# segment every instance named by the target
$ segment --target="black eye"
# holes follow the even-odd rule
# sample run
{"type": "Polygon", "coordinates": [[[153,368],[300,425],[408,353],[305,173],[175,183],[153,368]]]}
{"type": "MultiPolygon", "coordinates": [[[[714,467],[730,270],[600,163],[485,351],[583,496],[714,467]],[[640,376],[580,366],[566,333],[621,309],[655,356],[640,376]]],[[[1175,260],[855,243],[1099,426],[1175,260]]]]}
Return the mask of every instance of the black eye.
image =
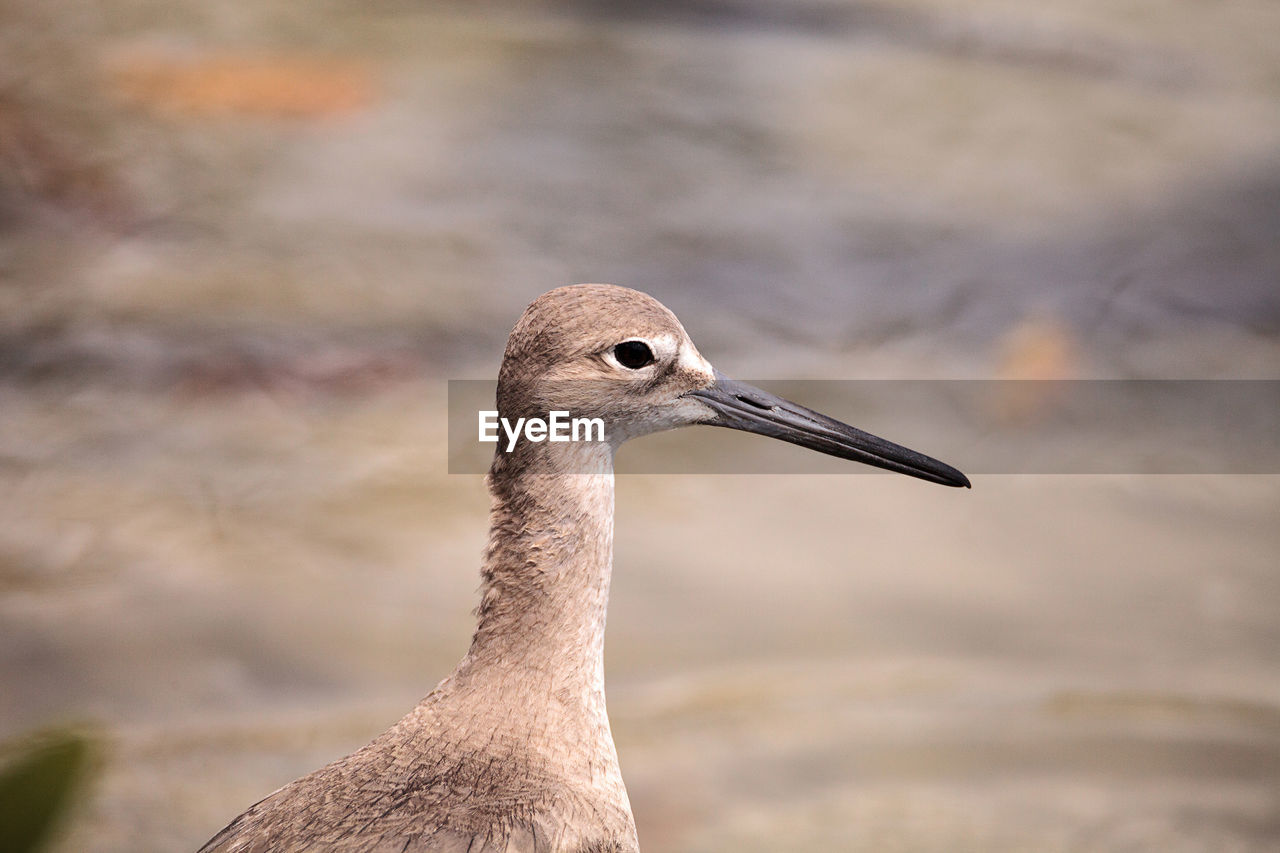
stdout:
{"type": "Polygon", "coordinates": [[[638,369],[653,363],[655,359],[652,351],[648,345],[642,341],[634,340],[622,342],[614,347],[613,353],[618,362],[623,366],[633,370],[638,369]]]}

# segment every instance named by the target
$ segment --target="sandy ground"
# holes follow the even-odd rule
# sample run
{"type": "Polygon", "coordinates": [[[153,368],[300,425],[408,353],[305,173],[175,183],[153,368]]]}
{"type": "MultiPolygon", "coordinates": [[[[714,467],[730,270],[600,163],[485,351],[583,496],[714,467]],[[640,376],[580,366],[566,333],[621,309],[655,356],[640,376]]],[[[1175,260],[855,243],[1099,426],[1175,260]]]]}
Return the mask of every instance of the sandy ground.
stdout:
{"type": "MultiPolygon", "coordinates": [[[[1275,378],[1280,375],[1280,116],[1275,4],[942,2],[493,5],[330,4],[317,14],[282,3],[157,4],[137,0],[78,17],[67,3],[6,4],[5,52],[20,59],[0,75],[0,696],[0,736],[65,722],[92,725],[103,741],[102,771],[61,845],[66,851],[192,850],[251,801],[379,733],[447,673],[468,643],[487,502],[479,476],[447,474],[447,379],[492,377],[507,330],[529,298],[563,282],[606,279],[651,291],[677,310],[708,357],[742,378],[1275,378]]],[[[621,476],[608,658],[610,716],[646,850],[1264,851],[1280,846],[1280,475],[1153,476],[1122,468],[1106,475],[977,475],[970,493],[887,476],[621,476]]],[[[700,454],[692,435],[655,438],[666,454],[700,454]]],[[[902,441],[946,425],[904,423],[902,441]]]]}

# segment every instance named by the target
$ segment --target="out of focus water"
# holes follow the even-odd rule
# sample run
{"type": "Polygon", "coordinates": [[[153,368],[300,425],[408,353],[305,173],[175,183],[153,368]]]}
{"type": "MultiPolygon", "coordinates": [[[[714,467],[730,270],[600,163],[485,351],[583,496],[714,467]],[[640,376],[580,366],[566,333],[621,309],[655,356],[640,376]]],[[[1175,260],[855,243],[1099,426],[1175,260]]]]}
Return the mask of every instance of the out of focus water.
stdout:
{"type": "MultiPolygon", "coordinates": [[[[493,377],[507,331],[529,299],[561,283],[607,280],[651,292],[677,312],[705,354],[726,372],[753,378],[1276,378],[1280,371],[1280,9],[1270,2],[953,3],[937,0],[638,3],[73,3],[7,0],[0,12],[0,733],[71,720],[95,722],[109,741],[104,773],[70,829],[66,850],[193,849],[250,801],[376,735],[444,675],[466,646],[487,503],[479,478],[446,474],[446,379],[493,377]]],[[[641,833],[648,850],[1267,850],[1280,840],[1280,537],[1275,476],[980,476],[966,495],[885,477],[622,477],[609,655],[610,710],[641,833]]]]}

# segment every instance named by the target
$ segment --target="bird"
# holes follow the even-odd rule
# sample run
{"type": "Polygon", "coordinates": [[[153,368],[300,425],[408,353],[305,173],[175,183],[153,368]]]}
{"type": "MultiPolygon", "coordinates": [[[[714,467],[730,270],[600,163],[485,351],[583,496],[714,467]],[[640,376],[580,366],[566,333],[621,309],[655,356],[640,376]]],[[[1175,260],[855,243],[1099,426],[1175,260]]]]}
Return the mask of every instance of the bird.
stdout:
{"type": "Polygon", "coordinates": [[[358,853],[638,853],[637,833],[606,711],[603,649],[612,560],[615,450],[627,439],[687,425],[710,425],[751,432],[947,486],[970,487],[964,474],[948,465],[719,373],[699,352],[675,315],[651,295],[614,285],[582,284],[552,289],[529,304],[509,335],[498,377],[496,405],[504,419],[544,417],[553,410],[603,421],[603,441],[500,441],[486,479],[491,498],[489,542],[483,554],[476,630],[463,660],[413,710],[365,746],[277,790],[239,815],[200,849],[200,853],[318,850],[358,853]]]}

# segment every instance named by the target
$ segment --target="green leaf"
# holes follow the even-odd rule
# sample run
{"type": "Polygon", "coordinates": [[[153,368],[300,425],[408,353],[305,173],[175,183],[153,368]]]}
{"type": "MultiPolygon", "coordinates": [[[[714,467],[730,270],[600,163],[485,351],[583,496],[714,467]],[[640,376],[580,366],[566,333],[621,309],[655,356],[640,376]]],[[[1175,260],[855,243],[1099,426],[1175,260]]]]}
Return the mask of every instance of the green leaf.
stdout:
{"type": "Polygon", "coordinates": [[[92,749],[90,739],[83,734],[70,731],[59,731],[44,734],[19,746],[10,746],[5,752],[17,752],[0,771],[0,853],[28,853],[43,849],[53,836],[53,831],[65,815],[89,769],[92,749]]]}

